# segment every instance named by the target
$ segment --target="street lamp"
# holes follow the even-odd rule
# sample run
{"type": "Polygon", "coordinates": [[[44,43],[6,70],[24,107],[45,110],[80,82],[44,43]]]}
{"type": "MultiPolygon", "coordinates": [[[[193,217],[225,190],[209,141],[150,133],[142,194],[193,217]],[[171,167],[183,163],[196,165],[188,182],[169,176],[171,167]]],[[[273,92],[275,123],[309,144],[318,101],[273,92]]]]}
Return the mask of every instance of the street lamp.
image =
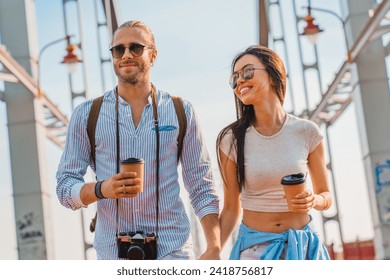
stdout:
{"type": "Polygon", "coordinates": [[[315,18],[311,16],[311,9],[310,0],[308,0],[308,5],[307,10],[308,8],[308,13],[306,17],[303,19],[307,24],[302,34],[301,35],[307,36],[307,37],[314,46],[317,42],[319,33],[322,32],[323,32],[323,30],[319,28],[319,26],[314,23],[315,18]]]}
{"type": "Polygon", "coordinates": [[[307,25],[304,29],[303,33],[300,34],[306,36],[307,36],[310,41],[314,44],[318,43],[317,42],[319,33],[323,31],[323,30],[318,27],[319,26],[313,23],[314,19],[311,15],[311,11],[313,10],[330,14],[336,17],[341,23],[343,28],[345,43],[347,51],[347,61],[350,62],[351,60],[351,56],[348,43],[346,29],[346,23],[339,15],[334,12],[333,11],[320,8],[315,8],[311,7],[310,0],[308,0],[308,6],[302,8],[307,8],[308,11],[308,15],[302,20],[306,21],[307,25]]]}
{"type": "Polygon", "coordinates": [[[78,49],[77,45],[71,44],[70,42],[70,38],[74,36],[72,35],[66,35],[65,37],[55,40],[47,44],[40,50],[37,63],[38,71],[37,83],[38,91],[38,96],[41,96],[41,92],[40,81],[40,60],[43,53],[49,47],[58,43],[66,40],[67,44],[66,50],[68,54],[66,54],[61,62],[62,64],[66,64],[68,68],[68,72],[73,74],[76,69],[78,63],[83,61],[73,52],[78,49]]]}

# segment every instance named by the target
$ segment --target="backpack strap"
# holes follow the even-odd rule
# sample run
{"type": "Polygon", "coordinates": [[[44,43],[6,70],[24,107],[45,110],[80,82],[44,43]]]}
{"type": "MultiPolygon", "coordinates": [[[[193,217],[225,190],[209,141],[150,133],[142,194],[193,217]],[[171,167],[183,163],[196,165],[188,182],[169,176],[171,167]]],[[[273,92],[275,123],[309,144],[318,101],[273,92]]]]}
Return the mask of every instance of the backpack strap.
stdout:
{"type": "Polygon", "coordinates": [[[91,108],[88,119],[87,128],[87,133],[89,138],[91,149],[91,156],[95,167],[96,169],[96,163],[95,142],[95,136],[97,121],[103,100],[104,95],[94,99],[91,108]]]}
{"type": "MultiPolygon", "coordinates": [[[[91,108],[88,119],[87,130],[91,148],[91,156],[96,169],[95,137],[96,125],[99,114],[103,100],[103,96],[94,99],[91,108]]],[[[187,124],[185,112],[183,102],[180,96],[171,96],[173,102],[179,125],[178,146],[178,153],[177,157],[178,161],[180,160],[182,149],[184,137],[186,132],[187,124]]]]}
{"type": "MultiPolygon", "coordinates": [[[[96,169],[95,137],[96,127],[99,114],[103,100],[103,96],[94,99],[91,108],[88,119],[87,128],[87,132],[90,143],[91,149],[91,156],[96,169]]],[[[178,149],[177,160],[179,161],[181,156],[183,141],[186,132],[187,124],[185,112],[183,102],[181,97],[176,96],[171,96],[173,102],[179,125],[179,133],[177,141],[178,141],[178,149]]],[[[90,232],[94,232],[96,224],[97,218],[97,211],[95,215],[90,224],[90,232]]]]}
{"type": "MultiPolygon", "coordinates": [[[[91,149],[91,156],[96,170],[96,163],[95,142],[95,135],[97,122],[101,107],[103,100],[103,96],[94,99],[92,103],[91,108],[88,119],[87,128],[87,132],[90,143],[91,149]]],[[[94,233],[97,220],[97,212],[96,212],[90,223],[90,232],[94,233]]]]}
{"type": "Polygon", "coordinates": [[[186,117],[183,102],[180,96],[171,96],[174,106],[178,120],[179,125],[178,146],[178,150],[177,159],[179,162],[181,155],[182,151],[183,141],[186,131],[187,125],[186,117]]]}

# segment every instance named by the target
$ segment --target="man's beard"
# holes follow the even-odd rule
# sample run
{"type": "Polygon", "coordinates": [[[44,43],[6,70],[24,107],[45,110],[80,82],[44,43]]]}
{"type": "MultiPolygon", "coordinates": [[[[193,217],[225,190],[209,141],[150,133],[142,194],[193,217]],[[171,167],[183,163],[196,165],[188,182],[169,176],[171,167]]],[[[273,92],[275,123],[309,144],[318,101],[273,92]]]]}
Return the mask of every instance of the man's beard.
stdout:
{"type": "Polygon", "coordinates": [[[120,69],[115,68],[115,71],[117,76],[119,80],[125,83],[135,85],[145,80],[146,72],[146,64],[144,63],[138,65],[138,71],[134,73],[129,73],[121,74],[119,70],[120,69]]]}

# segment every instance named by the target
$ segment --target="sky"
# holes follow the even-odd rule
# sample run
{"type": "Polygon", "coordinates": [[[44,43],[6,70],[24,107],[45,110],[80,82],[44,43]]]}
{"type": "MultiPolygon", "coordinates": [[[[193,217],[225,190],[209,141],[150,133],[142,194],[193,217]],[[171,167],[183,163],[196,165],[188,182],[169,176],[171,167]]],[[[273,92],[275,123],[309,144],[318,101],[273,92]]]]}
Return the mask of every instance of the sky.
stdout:
{"type": "MultiPolygon", "coordinates": [[[[152,71],[152,81],[159,88],[189,100],[195,107],[213,165],[217,191],[222,198],[223,193],[216,162],[215,141],[219,131],[235,119],[233,95],[228,83],[231,61],[236,54],[250,45],[258,44],[257,15],[257,1],[251,0],[240,1],[236,0],[192,0],[188,1],[172,0],[160,1],[156,0],[132,1],[119,0],[119,23],[135,18],[141,20],[151,28],[155,36],[158,56],[152,71]]],[[[372,223],[354,107],[353,103],[329,130],[336,185],[334,192],[340,201],[339,214],[345,242],[373,239],[372,223]]],[[[83,42],[82,54],[86,71],[84,82],[81,64],[73,76],[75,91],[86,90],[88,98],[93,98],[112,88],[115,82],[110,63],[105,65],[104,72],[105,89],[100,74],[98,53],[100,47],[105,58],[109,58],[109,41],[106,34],[102,32],[103,42],[99,43],[96,38],[97,31],[92,0],[82,0],[80,4],[82,15],[78,18],[73,16],[68,28],[70,34],[76,34],[71,40],[78,41],[80,37],[76,22],[80,19],[83,42]]],[[[56,259],[83,259],[82,232],[80,225],[80,212],[74,212],[59,205],[55,192],[55,171],[62,151],[47,140],[47,180],[52,191],[51,208],[55,253],[56,259]]],[[[15,234],[14,230],[11,173],[9,159],[6,112],[5,103],[0,103],[0,204],[4,210],[0,211],[0,259],[17,259],[15,234]]],[[[281,1],[284,5],[281,18],[275,10],[270,16],[270,24],[275,34],[280,33],[283,26],[288,46],[287,54],[280,45],[271,45],[284,59],[289,58],[288,71],[290,76],[285,107],[286,111],[291,111],[294,103],[297,113],[304,108],[302,72],[299,66],[296,31],[293,23],[291,1],[281,1]]],[[[51,100],[70,117],[73,107],[83,100],[71,101],[65,67],[58,63],[64,55],[64,44],[58,44],[47,49],[41,57],[41,86],[51,100]]],[[[319,40],[318,48],[322,90],[328,85],[345,58],[345,45],[340,23],[330,16],[312,12],[324,30],[319,40]]],[[[35,0],[39,48],[65,35],[61,1],[35,0]]],[[[319,100],[320,92],[317,79],[309,74],[310,80],[308,84],[310,95],[309,107],[313,108],[319,100]]],[[[312,5],[341,13],[338,0],[312,1],[312,5]]],[[[328,238],[339,245],[337,225],[330,224],[325,228],[328,238]]],[[[312,59],[310,42],[302,40],[306,63],[312,59]]],[[[305,11],[300,7],[308,5],[305,0],[297,0],[297,10],[304,17],[305,11]]],[[[87,224],[94,213],[94,208],[90,207],[83,213],[87,224]]],[[[322,237],[321,217],[314,212],[315,219],[322,237]]],[[[75,1],[68,1],[67,11],[76,11],[75,1]]],[[[92,242],[92,235],[85,230],[88,242],[92,242]]],[[[327,213],[331,215],[336,212],[333,206],[327,213]]],[[[87,257],[95,258],[91,250],[87,257]]]]}

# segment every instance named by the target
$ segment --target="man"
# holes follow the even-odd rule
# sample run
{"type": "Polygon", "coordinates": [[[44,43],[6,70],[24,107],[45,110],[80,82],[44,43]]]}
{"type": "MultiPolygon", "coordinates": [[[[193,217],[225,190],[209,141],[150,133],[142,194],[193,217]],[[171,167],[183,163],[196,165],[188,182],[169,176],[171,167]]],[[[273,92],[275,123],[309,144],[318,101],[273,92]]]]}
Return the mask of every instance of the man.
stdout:
{"type": "MultiPolygon", "coordinates": [[[[57,194],[62,205],[75,210],[97,201],[97,220],[94,243],[98,259],[118,259],[118,246],[117,241],[118,233],[139,231],[154,233],[158,230],[157,249],[157,259],[193,259],[189,220],[179,195],[177,149],[178,121],[170,95],[154,87],[150,81],[150,69],[157,56],[154,37],[150,29],[141,21],[130,21],[121,25],[114,33],[111,51],[113,58],[113,66],[119,83],[116,88],[105,93],[96,128],[95,138],[96,148],[96,167],[91,156],[91,150],[86,127],[92,101],[86,101],[74,110],[68,130],[66,146],[60,162],[57,174],[57,194]],[[118,160],[130,158],[143,158],[145,162],[143,188],[143,192],[138,192],[140,180],[134,172],[119,172],[118,160]],[[83,177],[89,165],[95,171],[98,182],[85,183],[83,177]],[[155,118],[158,119],[159,140],[157,139],[155,118]],[[158,156],[155,150],[159,141],[158,156]]],[[[220,234],[218,222],[219,201],[213,188],[213,181],[208,153],[202,139],[196,116],[190,103],[183,101],[187,122],[187,128],[183,143],[181,158],[183,180],[195,212],[200,219],[207,244],[206,251],[201,255],[200,259],[220,259],[220,234]]]]}

